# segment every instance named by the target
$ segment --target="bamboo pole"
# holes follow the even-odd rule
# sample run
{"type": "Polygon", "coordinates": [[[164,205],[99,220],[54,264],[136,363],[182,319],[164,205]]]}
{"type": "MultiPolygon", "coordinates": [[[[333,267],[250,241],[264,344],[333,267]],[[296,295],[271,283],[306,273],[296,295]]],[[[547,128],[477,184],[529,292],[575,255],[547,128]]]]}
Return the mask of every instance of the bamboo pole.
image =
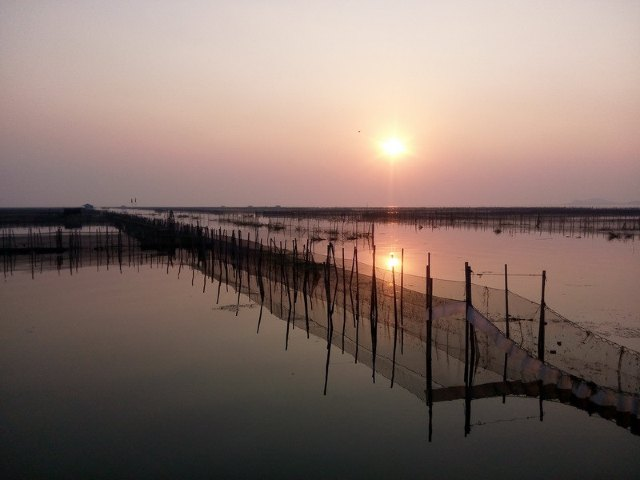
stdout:
{"type": "Polygon", "coordinates": [[[392,388],[394,384],[395,370],[396,361],[397,339],[398,324],[397,301],[396,289],[395,274],[395,269],[392,263],[392,271],[393,297],[394,309],[393,307],[394,315],[394,332],[393,347],[392,366],[391,381],[390,388],[392,388]]]}
{"type": "Polygon", "coordinates": [[[358,261],[358,250],[356,244],[354,247],[355,270],[356,274],[356,307],[355,311],[356,335],[355,360],[355,364],[358,362],[359,344],[360,309],[360,296],[358,261]]]}
{"type": "MultiPolygon", "coordinates": [[[[376,359],[377,337],[377,326],[378,322],[377,301],[376,274],[376,246],[374,243],[372,250],[372,256],[373,260],[372,267],[372,277],[370,315],[370,326],[372,346],[372,379],[375,383],[375,369],[376,359]]],[[[374,228],[374,224],[372,224],[372,229],[374,228]]]]}
{"type": "Polygon", "coordinates": [[[309,240],[307,240],[305,245],[304,266],[303,291],[303,297],[305,313],[306,333],[308,340],[309,338],[309,325],[308,302],[307,298],[308,296],[307,290],[309,271],[309,240]]]}
{"type": "Polygon", "coordinates": [[[466,303],[465,322],[464,326],[465,332],[465,361],[464,378],[464,382],[467,386],[468,378],[468,372],[469,360],[468,356],[469,348],[469,331],[468,327],[469,317],[471,305],[471,275],[468,263],[466,261],[465,266],[465,305],[466,303]]]}
{"type": "Polygon", "coordinates": [[[265,295],[262,273],[262,263],[263,245],[261,237],[258,257],[257,276],[258,284],[261,300],[261,302],[257,327],[257,334],[258,334],[260,327],[264,305],[265,295]]]}
{"type": "MultiPolygon", "coordinates": [[[[508,267],[506,263],[504,266],[505,296],[505,312],[506,332],[506,336],[509,340],[510,336],[509,313],[509,301],[508,278],[508,267]]],[[[506,382],[507,380],[507,371],[508,355],[509,354],[505,353],[504,358],[504,362],[503,381],[506,382]]],[[[502,402],[505,403],[506,399],[505,393],[502,397],[502,402]]]]}
{"type": "Polygon", "coordinates": [[[341,351],[344,355],[345,345],[345,330],[347,311],[346,299],[347,299],[346,281],[345,268],[345,250],[343,246],[341,250],[342,256],[342,273],[343,295],[343,321],[341,341],[341,351]]]}
{"type": "Polygon", "coordinates": [[[538,349],[538,356],[543,363],[545,360],[545,311],[546,308],[545,301],[546,271],[544,270],[542,273],[542,283],[541,298],[540,313],[539,326],[538,349]]]}
{"type": "Polygon", "coordinates": [[[401,355],[403,354],[404,348],[404,296],[404,249],[401,249],[401,262],[400,285],[400,315],[401,337],[401,355]]]}

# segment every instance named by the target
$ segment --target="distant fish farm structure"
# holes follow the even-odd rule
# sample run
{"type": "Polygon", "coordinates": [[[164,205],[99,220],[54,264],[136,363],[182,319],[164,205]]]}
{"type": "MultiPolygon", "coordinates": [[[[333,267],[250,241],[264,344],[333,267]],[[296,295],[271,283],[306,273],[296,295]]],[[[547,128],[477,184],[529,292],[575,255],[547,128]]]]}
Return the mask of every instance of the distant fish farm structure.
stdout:
{"type": "Polygon", "coordinates": [[[294,220],[309,219],[326,220],[331,222],[356,223],[392,222],[413,225],[418,229],[455,228],[482,230],[491,230],[498,234],[502,232],[540,232],[573,236],[603,236],[613,239],[639,237],[640,207],[602,208],[572,207],[464,207],[418,208],[396,207],[345,208],[253,207],[166,207],[164,208],[149,208],[158,212],[182,212],[217,215],[238,222],[241,226],[243,221],[256,223],[258,218],[269,219],[272,223],[286,226],[294,220]],[[248,220],[249,215],[253,220],[248,220]]]}

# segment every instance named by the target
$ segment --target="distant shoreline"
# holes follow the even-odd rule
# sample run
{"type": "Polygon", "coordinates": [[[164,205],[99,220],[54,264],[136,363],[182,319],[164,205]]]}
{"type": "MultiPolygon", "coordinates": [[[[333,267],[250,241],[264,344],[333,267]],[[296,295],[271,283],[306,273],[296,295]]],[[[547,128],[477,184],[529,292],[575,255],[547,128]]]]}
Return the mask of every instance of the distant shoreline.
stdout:
{"type": "MultiPolygon", "coordinates": [[[[167,212],[171,210],[185,212],[217,214],[226,214],[239,213],[260,215],[268,217],[352,217],[350,216],[385,218],[424,218],[449,216],[460,219],[486,217],[495,218],[519,216],[605,217],[640,217],[641,207],[491,207],[307,207],[285,206],[174,206],[105,206],[100,209],[135,209],[167,212]]],[[[33,214],[52,214],[61,213],[66,209],[82,209],[80,206],[60,206],[56,207],[0,207],[0,220],[8,215],[33,214]]],[[[83,209],[86,212],[92,209],[83,209]]]]}
{"type": "Polygon", "coordinates": [[[498,221],[512,219],[572,219],[618,219],[636,221],[637,227],[641,211],[639,207],[603,207],[599,208],[583,207],[284,207],[280,206],[212,207],[191,207],[169,206],[167,207],[132,207],[136,209],[152,210],[158,212],[168,212],[168,211],[218,215],[251,215],[267,217],[333,219],[353,220],[373,222],[389,222],[400,221],[404,222],[442,220],[461,221],[498,221]]]}
{"type": "MultiPolygon", "coordinates": [[[[491,229],[497,234],[506,229],[514,229],[575,234],[600,233],[610,239],[633,238],[640,234],[640,207],[629,208],[545,207],[450,207],[446,208],[370,207],[353,208],[339,207],[252,207],[187,207],[173,206],[151,207],[133,207],[121,206],[108,208],[134,214],[146,210],[150,215],[165,218],[171,210],[181,218],[192,214],[197,221],[196,215],[219,216],[222,222],[242,226],[268,226],[272,223],[282,225],[306,219],[312,219],[332,222],[381,223],[400,223],[414,225],[418,230],[427,227],[478,228],[491,229]],[[271,219],[267,223],[258,219],[262,218],[271,219]]],[[[71,228],[82,225],[107,222],[103,209],[72,207],[60,208],[0,208],[0,227],[39,225],[64,225],[71,228]]]]}

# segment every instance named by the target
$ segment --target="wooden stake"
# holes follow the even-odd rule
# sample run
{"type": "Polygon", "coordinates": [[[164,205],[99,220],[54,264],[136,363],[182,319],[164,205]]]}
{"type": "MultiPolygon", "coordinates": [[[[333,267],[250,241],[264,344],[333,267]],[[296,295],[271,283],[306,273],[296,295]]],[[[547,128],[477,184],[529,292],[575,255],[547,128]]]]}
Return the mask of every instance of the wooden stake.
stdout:
{"type": "Polygon", "coordinates": [[[546,273],[545,269],[542,273],[542,291],[541,295],[540,316],[539,328],[538,347],[538,356],[541,361],[544,362],[545,352],[545,307],[546,309],[545,300],[545,295],[546,273]]]}
{"type": "Polygon", "coordinates": [[[346,303],[347,293],[346,286],[345,263],[345,250],[342,246],[342,273],[343,295],[343,319],[341,347],[342,349],[342,354],[344,354],[345,344],[345,335],[346,315],[347,317],[346,310],[346,303]]]}
{"type": "Polygon", "coordinates": [[[360,298],[359,291],[360,293],[359,282],[358,259],[358,252],[356,244],[354,247],[355,270],[356,272],[356,310],[355,308],[356,316],[356,337],[355,360],[356,364],[358,360],[359,346],[359,330],[360,320],[359,316],[360,312],[360,298]]]}
{"type": "Polygon", "coordinates": [[[403,307],[404,275],[404,248],[401,251],[401,262],[400,285],[400,315],[401,337],[401,355],[403,354],[404,346],[404,317],[403,313],[404,313],[403,307]]]}
{"type": "Polygon", "coordinates": [[[396,360],[397,338],[398,325],[397,306],[396,284],[395,281],[395,272],[394,265],[392,265],[393,287],[394,318],[394,339],[393,350],[392,365],[391,381],[390,388],[392,388],[394,384],[395,368],[396,360]]]}
{"type": "Polygon", "coordinates": [[[470,339],[469,338],[469,331],[468,327],[470,311],[472,303],[471,302],[471,271],[467,262],[465,264],[465,294],[466,292],[465,301],[466,304],[465,321],[464,327],[465,331],[465,364],[464,381],[466,385],[468,382],[468,374],[469,360],[468,355],[470,339]]]}
{"type": "MultiPolygon", "coordinates": [[[[372,345],[372,379],[375,383],[375,367],[376,359],[377,337],[377,323],[378,319],[377,312],[377,299],[376,276],[376,247],[374,244],[373,247],[372,286],[371,294],[370,317],[370,325],[372,345]]],[[[374,228],[373,223],[371,228],[374,228]]]]}

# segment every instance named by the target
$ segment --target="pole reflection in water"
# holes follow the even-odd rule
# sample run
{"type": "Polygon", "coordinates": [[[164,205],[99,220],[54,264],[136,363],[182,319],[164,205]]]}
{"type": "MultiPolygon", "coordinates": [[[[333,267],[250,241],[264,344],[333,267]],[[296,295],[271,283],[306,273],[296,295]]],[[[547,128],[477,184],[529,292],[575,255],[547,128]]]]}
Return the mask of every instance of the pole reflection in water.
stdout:
{"type": "MultiPolygon", "coordinates": [[[[65,260],[58,254],[32,254],[27,258],[32,275],[45,264],[47,255],[52,256],[51,264],[61,271],[67,262],[71,275],[81,264],[90,266],[93,258],[98,270],[104,265],[107,270],[115,261],[121,270],[124,257],[138,269],[145,264],[162,264],[168,274],[173,271],[176,257],[180,257],[177,273],[179,277],[185,260],[194,272],[199,269],[204,275],[204,292],[207,280],[219,283],[215,298],[218,303],[222,284],[237,290],[235,312],[241,308],[240,295],[245,295],[260,305],[256,329],[259,333],[269,284],[269,311],[286,321],[285,349],[289,348],[290,332],[299,322],[309,336],[325,337],[326,343],[325,374],[323,392],[327,396],[332,343],[338,345],[359,363],[359,350],[371,351],[371,358],[360,361],[371,366],[373,381],[378,373],[424,400],[428,409],[428,439],[433,440],[433,404],[460,399],[464,401],[464,435],[472,433],[471,404],[475,399],[509,395],[538,397],[541,421],[544,402],[559,401],[616,421],[621,426],[638,433],[638,379],[634,380],[635,361],[631,360],[632,376],[622,354],[617,358],[614,381],[607,375],[567,373],[551,364],[545,364],[501,332],[477,310],[473,302],[470,266],[466,268],[465,301],[452,301],[434,296],[434,282],[430,256],[426,267],[425,295],[402,287],[403,302],[408,311],[402,315],[405,341],[399,358],[396,353],[398,320],[396,310],[396,283],[378,282],[376,265],[372,266],[372,276],[359,273],[358,254],[355,248],[350,273],[346,270],[343,251],[339,270],[333,244],[328,245],[324,262],[315,262],[311,248],[307,244],[301,256],[295,243],[290,252],[270,241],[265,251],[262,242],[240,241],[242,235],[233,231],[230,238],[219,232],[202,235],[195,249],[179,248],[167,254],[135,248],[138,243],[119,233],[98,233],[87,251],[97,253],[87,264],[83,259],[85,249],[79,247],[65,260]],[[371,337],[363,342],[359,337],[362,301],[366,308],[363,318],[369,317],[371,337]],[[340,334],[335,336],[333,322],[336,309],[342,309],[343,324],[340,334]],[[306,310],[303,318],[297,314],[295,307],[300,292],[306,310]],[[353,320],[352,324],[345,322],[350,313],[353,320]],[[435,364],[432,355],[433,351],[439,355],[435,364]],[[233,279],[229,276],[228,265],[232,267],[233,279]],[[394,334],[389,333],[394,321],[394,334]]],[[[504,317],[507,330],[514,318],[508,313],[506,299],[504,317]]],[[[16,258],[4,257],[2,266],[16,266],[16,258]]],[[[76,246],[91,244],[79,240],[76,246]]]]}

